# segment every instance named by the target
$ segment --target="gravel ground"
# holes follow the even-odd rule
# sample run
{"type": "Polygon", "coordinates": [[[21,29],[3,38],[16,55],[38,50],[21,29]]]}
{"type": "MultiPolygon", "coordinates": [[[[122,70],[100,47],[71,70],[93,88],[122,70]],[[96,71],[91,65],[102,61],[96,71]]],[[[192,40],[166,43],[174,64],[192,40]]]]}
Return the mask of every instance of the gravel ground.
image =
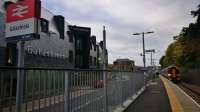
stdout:
{"type": "Polygon", "coordinates": [[[195,89],[200,89],[200,88],[191,88],[186,85],[182,83],[178,84],[178,86],[190,96],[200,105],[200,93],[199,93],[195,91],[200,91],[195,89]]]}

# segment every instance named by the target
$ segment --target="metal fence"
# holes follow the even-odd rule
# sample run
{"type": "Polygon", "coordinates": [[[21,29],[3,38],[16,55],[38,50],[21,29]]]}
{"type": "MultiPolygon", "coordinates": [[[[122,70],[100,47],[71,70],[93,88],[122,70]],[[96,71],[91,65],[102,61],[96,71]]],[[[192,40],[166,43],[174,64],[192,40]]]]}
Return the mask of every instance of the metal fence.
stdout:
{"type": "Polygon", "coordinates": [[[58,69],[30,68],[12,68],[0,67],[0,112],[15,112],[17,109],[21,112],[111,112],[119,106],[125,101],[133,95],[137,93],[142,87],[144,87],[148,78],[141,72],[112,71],[94,70],[80,70],[58,69]],[[21,77],[20,86],[18,89],[17,86],[17,78],[21,77]],[[20,90],[21,94],[17,99],[16,94],[17,89],[20,90]]]}

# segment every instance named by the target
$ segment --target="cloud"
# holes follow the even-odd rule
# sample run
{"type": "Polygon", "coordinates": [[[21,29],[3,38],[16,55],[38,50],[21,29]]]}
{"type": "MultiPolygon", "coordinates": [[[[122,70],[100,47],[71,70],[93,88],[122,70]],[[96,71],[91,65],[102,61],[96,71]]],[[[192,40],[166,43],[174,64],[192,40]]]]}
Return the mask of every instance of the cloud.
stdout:
{"type": "Polygon", "coordinates": [[[43,0],[43,6],[55,13],[64,15],[67,21],[68,21],[72,24],[91,27],[92,29],[92,34],[97,36],[97,40],[102,40],[102,26],[105,25],[107,29],[107,43],[109,54],[109,61],[110,63],[117,58],[121,57],[125,58],[127,57],[135,60],[137,65],[142,65],[142,59],[140,55],[139,55],[142,51],[141,36],[133,36],[132,33],[136,32],[149,31],[153,31],[156,33],[145,36],[146,49],[150,49],[154,48],[158,51],[153,58],[159,59],[166,52],[164,52],[168,45],[168,44],[172,42],[172,37],[178,34],[183,26],[187,26],[189,23],[195,21],[190,15],[190,11],[197,8],[195,7],[199,4],[199,0],[138,0],[77,0],[43,0]]]}

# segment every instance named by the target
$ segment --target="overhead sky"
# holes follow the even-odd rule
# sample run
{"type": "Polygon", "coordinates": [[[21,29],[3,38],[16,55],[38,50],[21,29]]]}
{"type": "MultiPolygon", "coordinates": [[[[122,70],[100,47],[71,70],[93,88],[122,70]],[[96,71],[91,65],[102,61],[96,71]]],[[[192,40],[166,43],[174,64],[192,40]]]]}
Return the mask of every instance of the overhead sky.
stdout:
{"type": "MultiPolygon", "coordinates": [[[[111,63],[117,58],[129,58],[135,61],[136,65],[143,65],[142,58],[139,53],[142,53],[142,40],[141,35],[137,36],[132,36],[133,33],[150,31],[154,31],[154,34],[145,35],[146,49],[156,49],[156,53],[154,56],[157,65],[160,58],[164,54],[167,47],[173,40],[173,36],[178,35],[180,32],[183,26],[188,26],[189,23],[194,21],[195,19],[190,15],[190,11],[196,9],[198,4],[200,4],[200,0],[42,0],[42,5],[54,13],[59,14],[65,16],[65,18],[70,24],[84,26],[92,28],[92,35],[96,35],[98,41],[102,40],[102,33],[103,25],[107,26],[106,27],[107,33],[107,47],[109,55],[109,63],[111,63]]],[[[147,65],[151,64],[150,63],[150,56],[151,55],[147,54],[147,65]]]]}

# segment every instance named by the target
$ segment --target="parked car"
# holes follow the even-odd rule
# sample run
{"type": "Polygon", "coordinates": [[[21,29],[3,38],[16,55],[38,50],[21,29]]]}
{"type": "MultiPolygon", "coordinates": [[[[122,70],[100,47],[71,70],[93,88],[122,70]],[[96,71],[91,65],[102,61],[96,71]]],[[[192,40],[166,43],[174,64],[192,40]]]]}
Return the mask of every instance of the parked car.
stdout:
{"type": "Polygon", "coordinates": [[[93,87],[96,88],[103,88],[104,87],[104,83],[103,80],[95,80],[93,84],[93,87]]]}

